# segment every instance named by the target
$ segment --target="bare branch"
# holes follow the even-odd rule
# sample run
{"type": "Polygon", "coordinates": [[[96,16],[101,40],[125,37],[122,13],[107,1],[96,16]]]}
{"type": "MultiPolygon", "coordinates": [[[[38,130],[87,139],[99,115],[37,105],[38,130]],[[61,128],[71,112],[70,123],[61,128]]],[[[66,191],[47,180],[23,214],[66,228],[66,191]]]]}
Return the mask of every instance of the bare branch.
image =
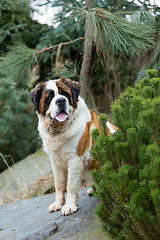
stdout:
{"type": "Polygon", "coordinates": [[[37,52],[36,54],[38,55],[44,52],[51,50],[60,46],[62,47],[63,46],[67,45],[72,44],[80,40],[84,40],[84,37],[79,37],[81,38],[78,38],[72,41],[61,43],[54,45],[48,48],[43,49],[37,52]]]}

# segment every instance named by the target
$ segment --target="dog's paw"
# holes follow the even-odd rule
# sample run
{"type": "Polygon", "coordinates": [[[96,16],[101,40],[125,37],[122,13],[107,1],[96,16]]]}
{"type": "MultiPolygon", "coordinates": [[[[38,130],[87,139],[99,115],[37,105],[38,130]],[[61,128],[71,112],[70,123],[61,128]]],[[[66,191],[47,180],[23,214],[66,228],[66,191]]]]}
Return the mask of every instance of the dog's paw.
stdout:
{"type": "Polygon", "coordinates": [[[62,208],[62,203],[59,201],[55,201],[55,202],[51,204],[48,208],[48,211],[51,212],[59,210],[62,208]]]}
{"type": "Polygon", "coordinates": [[[94,191],[92,187],[91,187],[87,190],[87,194],[90,196],[92,196],[94,191]]]}
{"type": "Polygon", "coordinates": [[[77,211],[78,208],[76,204],[74,203],[67,203],[64,205],[63,206],[61,210],[63,216],[64,214],[65,216],[73,213],[77,211]]]}

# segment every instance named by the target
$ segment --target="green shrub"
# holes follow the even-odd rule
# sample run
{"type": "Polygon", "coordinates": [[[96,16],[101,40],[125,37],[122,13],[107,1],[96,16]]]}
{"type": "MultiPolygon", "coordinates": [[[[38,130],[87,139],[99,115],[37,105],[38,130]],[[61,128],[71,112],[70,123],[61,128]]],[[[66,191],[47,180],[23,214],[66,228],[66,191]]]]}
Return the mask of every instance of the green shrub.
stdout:
{"type": "MultiPolygon", "coordinates": [[[[147,70],[148,77],[142,80],[134,87],[129,87],[112,106],[113,119],[115,124],[119,129],[114,135],[108,137],[105,130],[100,135],[97,130],[93,135],[95,143],[92,152],[93,157],[99,161],[100,165],[100,170],[92,171],[96,189],[95,194],[100,201],[97,207],[96,212],[103,224],[104,229],[108,232],[113,239],[130,240],[138,239],[153,240],[160,239],[160,78],[156,77],[157,71],[153,69],[147,70]]],[[[101,123],[104,128],[104,120],[101,123]]],[[[101,119],[105,119],[102,115],[101,119]]]]}
{"type": "Polygon", "coordinates": [[[0,77],[0,153],[2,154],[0,157],[0,172],[6,168],[6,164],[4,163],[3,158],[4,157],[9,165],[13,164],[12,159],[16,162],[25,157],[30,153],[34,151],[37,147],[37,141],[35,141],[38,136],[36,129],[36,122],[34,116],[32,105],[29,98],[29,91],[22,89],[17,89],[15,83],[9,79],[5,79],[4,75],[1,72],[0,77]]]}

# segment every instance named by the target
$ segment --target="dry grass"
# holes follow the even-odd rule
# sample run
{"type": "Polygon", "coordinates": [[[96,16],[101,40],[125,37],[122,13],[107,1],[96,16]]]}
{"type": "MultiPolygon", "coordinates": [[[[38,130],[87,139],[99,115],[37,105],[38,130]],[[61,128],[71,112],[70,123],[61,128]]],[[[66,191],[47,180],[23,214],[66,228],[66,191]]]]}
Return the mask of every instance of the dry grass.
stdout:
{"type": "Polygon", "coordinates": [[[44,194],[53,192],[54,191],[53,178],[53,174],[51,173],[47,174],[49,175],[44,175],[39,178],[39,179],[35,181],[30,189],[23,183],[23,186],[21,186],[18,193],[16,197],[13,197],[7,193],[4,193],[1,197],[0,201],[0,205],[9,203],[10,202],[16,201],[29,198],[36,197],[44,194]]]}
{"type": "Polygon", "coordinates": [[[9,203],[10,202],[16,201],[28,198],[30,198],[45,194],[45,193],[49,193],[54,191],[53,179],[53,175],[51,171],[47,176],[40,167],[33,161],[30,162],[33,164],[34,168],[38,169],[39,172],[41,176],[34,182],[33,183],[31,187],[28,187],[26,176],[20,176],[16,167],[16,165],[13,160],[11,156],[10,155],[13,164],[13,168],[10,167],[7,162],[4,156],[0,153],[0,156],[3,160],[9,170],[13,176],[18,186],[18,190],[19,189],[16,197],[11,196],[8,192],[5,192],[1,197],[0,201],[0,205],[9,203]]]}

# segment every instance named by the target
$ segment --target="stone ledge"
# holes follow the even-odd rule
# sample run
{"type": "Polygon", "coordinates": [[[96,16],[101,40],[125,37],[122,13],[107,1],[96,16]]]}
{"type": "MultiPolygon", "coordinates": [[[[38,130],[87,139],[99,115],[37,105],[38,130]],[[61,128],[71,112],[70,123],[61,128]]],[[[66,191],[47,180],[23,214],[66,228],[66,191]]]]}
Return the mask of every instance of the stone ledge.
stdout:
{"type": "Polygon", "coordinates": [[[37,197],[33,198],[10,203],[5,205],[0,205],[0,240],[54,240],[62,240],[66,239],[71,240],[81,239],[90,240],[100,240],[109,239],[102,231],[100,224],[97,218],[94,213],[94,211],[97,201],[94,197],[89,197],[86,193],[88,188],[80,189],[79,195],[78,208],[79,208],[77,212],[68,216],[62,216],[60,211],[49,213],[47,210],[49,205],[53,202],[55,198],[55,194],[50,194],[37,197]]]}

